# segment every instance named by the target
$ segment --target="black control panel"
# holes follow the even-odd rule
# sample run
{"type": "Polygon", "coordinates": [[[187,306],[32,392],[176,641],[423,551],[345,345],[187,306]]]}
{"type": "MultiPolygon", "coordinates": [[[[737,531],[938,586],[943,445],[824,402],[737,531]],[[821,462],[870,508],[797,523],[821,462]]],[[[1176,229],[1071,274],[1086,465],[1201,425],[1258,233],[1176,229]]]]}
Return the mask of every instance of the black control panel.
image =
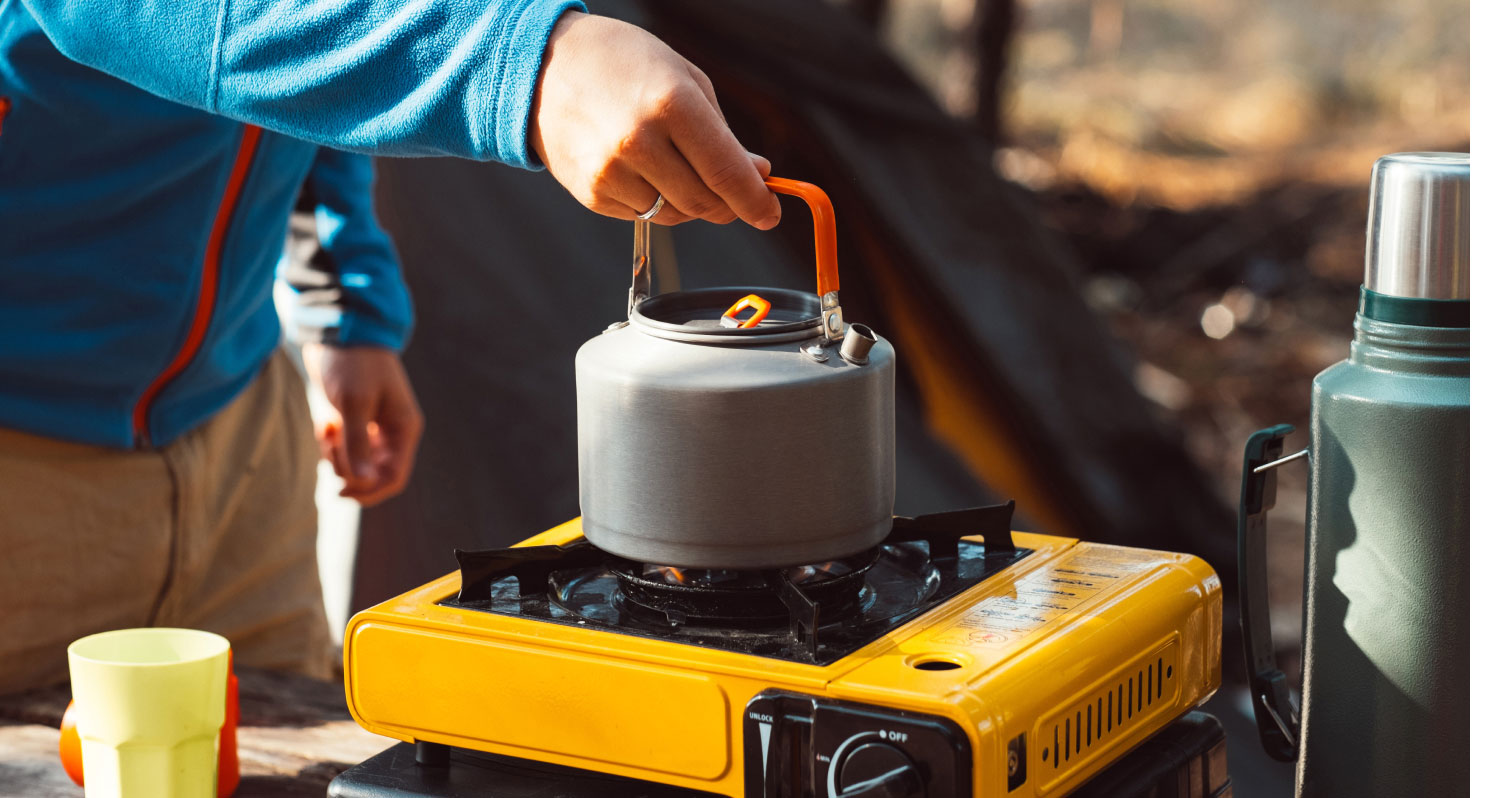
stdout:
{"type": "Polygon", "coordinates": [[[958,725],[946,718],[782,691],[765,691],[747,703],[744,720],[746,798],[972,798],[972,751],[967,735],[958,725]]]}

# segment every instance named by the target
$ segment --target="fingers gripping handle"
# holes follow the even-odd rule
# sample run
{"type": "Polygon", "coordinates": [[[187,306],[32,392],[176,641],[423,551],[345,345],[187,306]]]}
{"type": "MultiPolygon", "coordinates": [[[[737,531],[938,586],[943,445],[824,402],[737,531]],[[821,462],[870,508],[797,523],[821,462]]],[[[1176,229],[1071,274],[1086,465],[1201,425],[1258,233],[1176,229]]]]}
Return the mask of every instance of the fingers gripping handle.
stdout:
{"type": "Polygon", "coordinates": [[[1276,501],[1276,483],[1274,466],[1294,458],[1281,458],[1284,438],[1295,429],[1290,425],[1282,424],[1255,432],[1247,441],[1238,516],[1239,614],[1255,715],[1263,748],[1273,759],[1290,762],[1296,761],[1300,739],[1299,721],[1292,707],[1286,675],[1276,667],[1269,618],[1266,516],[1276,501]]]}

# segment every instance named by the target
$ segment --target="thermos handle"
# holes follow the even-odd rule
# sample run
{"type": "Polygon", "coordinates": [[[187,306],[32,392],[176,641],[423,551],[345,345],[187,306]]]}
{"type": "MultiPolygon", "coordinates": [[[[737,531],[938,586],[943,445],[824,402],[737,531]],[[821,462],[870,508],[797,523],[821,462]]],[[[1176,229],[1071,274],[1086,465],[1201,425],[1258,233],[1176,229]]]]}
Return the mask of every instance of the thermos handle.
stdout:
{"type": "Polygon", "coordinates": [[[1275,760],[1293,762],[1297,757],[1300,733],[1298,717],[1292,707],[1286,675],[1276,667],[1269,618],[1266,516],[1276,501],[1275,467],[1306,455],[1305,451],[1285,458],[1281,457],[1284,438],[1294,430],[1294,426],[1282,424],[1255,432],[1248,440],[1245,449],[1238,521],[1239,615],[1255,715],[1263,748],[1275,760]]]}
{"type": "MultiPolygon", "coordinates": [[[[814,241],[817,287],[824,338],[831,342],[844,338],[844,323],[838,294],[839,284],[835,217],[831,203],[825,192],[811,183],[768,176],[766,186],[774,192],[798,197],[806,202],[812,213],[814,228],[814,241]]],[[[634,232],[634,253],[628,311],[633,311],[637,303],[650,296],[650,221],[636,220],[634,232]]]]}

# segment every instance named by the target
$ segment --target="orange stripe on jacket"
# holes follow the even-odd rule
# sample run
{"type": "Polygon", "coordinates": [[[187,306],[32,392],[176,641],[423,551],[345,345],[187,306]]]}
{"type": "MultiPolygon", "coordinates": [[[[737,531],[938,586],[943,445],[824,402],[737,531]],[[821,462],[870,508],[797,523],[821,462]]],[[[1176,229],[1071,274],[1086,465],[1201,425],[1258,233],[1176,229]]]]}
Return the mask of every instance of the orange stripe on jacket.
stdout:
{"type": "Polygon", "coordinates": [[[198,351],[206,335],[217,293],[223,245],[262,131],[259,127],[246,125],[229,179],[219,205],[203,260],[201,282],[192,322],[186,340],[168,365],[147,388],[133,410],[133,424],[138,437],[149,442],[148,418],[151,404],[169,382],[186,368],[198,351]]]}

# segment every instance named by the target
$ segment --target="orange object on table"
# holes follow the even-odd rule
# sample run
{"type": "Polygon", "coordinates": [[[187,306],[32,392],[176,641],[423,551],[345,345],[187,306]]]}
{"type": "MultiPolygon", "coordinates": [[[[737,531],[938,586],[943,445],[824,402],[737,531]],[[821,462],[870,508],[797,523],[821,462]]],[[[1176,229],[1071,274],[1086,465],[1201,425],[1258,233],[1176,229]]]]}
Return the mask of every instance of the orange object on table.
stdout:
{"type": "Polygon", "coordinates": [[[83,778],[81,744],[76,727],[75,704],[70,701],[64,713],[61,723],[61,735],[59,743],[59,754],[64,770],[73,782],[79,786],[83,786],[83,778]]]}

